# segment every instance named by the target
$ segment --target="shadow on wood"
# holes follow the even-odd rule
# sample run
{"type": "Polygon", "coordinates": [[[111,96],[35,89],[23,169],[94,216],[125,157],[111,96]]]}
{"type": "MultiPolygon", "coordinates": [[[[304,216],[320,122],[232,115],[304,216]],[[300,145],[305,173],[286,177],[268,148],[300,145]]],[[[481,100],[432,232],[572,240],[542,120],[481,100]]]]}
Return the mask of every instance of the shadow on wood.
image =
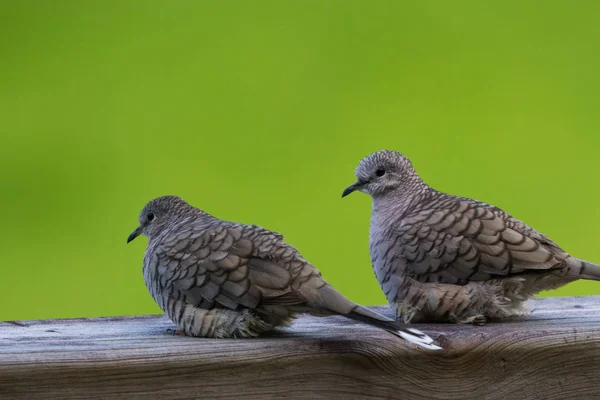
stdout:
{"type": "MultiPolygon", "coordinates": [[[[278,333],[256,339],[204,339],[175,336],[167,332],[173,325],[163,316],[155,316],[7,322],[0,323],[0,399],[22,398],[33,399],[107,398],[224,399],[230,398],[259,399],[293,398],[298,399],[577,399],[600,398],[600,297],[573,297],[535,300],[533,311],[523,320],[488,324],[482,327],[441,324],[415,324],[446,347],[444,351],[432,352],[411,347],[391,334],[338,317],[320,318],[303,316],[290,328],[278,333]]],[[[391,316],[386,307],[376,307],[378,311],[391,316]]]]}

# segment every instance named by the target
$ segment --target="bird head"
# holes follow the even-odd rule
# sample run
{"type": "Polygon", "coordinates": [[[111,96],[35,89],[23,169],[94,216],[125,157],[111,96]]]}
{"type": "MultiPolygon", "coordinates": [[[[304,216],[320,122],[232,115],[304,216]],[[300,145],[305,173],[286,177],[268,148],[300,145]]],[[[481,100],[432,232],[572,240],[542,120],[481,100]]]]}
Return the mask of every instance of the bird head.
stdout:
{"type": "Polygon", "coordinates": [[[371,154],[362,159],[355,170],[357,181],[345,189],[342,194],[342,198],[355,191],[359,191],[370,195],[375,198],[380,197],[392,192],[401,192],[409,187],[420,179],[416,173],[409,159],[402,154],[396,151],[386,150],[382,150],[371,154]]]}
{"type": "Polygon", "coordinates": [[[163,196],[152,200],[145,205],[139,215],[139,226],[131,233],[127,239],[127,243],[129,243],[141,234],[149,238],[155,237],[171,222],[180,216],[185,214],[185,210],[193,208],[182,199],[176,196],[163,196]]]}

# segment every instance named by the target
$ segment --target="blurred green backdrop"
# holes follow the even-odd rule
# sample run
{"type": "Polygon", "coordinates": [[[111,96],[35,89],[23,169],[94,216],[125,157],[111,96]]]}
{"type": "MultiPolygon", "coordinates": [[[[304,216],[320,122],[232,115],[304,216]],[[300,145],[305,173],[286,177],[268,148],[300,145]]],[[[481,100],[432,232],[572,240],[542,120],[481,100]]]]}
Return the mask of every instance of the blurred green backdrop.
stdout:
{"type": "MultiPolygon", "coordinates": [[[[423,178],[438,189],[495,203],[539,229],[577,256],[600,263],[600,195],[598,154],[600,143],[600,31],[598,2],[530,1],[481,2],[312,0],[262,1],[2,1],[0,9],[0,168],[2,210],[0,286],[0,320],[155,313],[159,311],[146,291],[140,271],[146,238],[125,245],[126,236],[136,227],[138,212],[150,198],[173,193],[221,218],[257,224],[283,233],[336,287],[355,301],[367,304],[386,303],[370,268],[367,242],[371,200],[363,194],[340,199],[341,191],[354,180],[353,169],[361,157],[380,148],[398,149],[410,157],[423,178]]],[[[600,283],[577,282],[550,295],[600,294],[600,283]]]]}

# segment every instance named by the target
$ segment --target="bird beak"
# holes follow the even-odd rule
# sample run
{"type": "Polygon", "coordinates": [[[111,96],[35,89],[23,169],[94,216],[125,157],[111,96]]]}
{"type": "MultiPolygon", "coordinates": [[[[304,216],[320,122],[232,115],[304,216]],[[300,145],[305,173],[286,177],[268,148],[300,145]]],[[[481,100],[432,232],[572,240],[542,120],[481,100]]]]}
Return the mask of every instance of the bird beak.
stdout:
{"type": "Polygon", "coordinates": [[[342,198],[357,190],[359,190],[364,184],[364,182],[358,181],[356,182],[345,189],[342,194],[342,198]]]}
{"type": "Polygon", "coordinates": [[[142,233],[142,226],[138,226],[128,237],[127,239],[127,243],[131,242],[133,240],[137,237],[142,233]]]}

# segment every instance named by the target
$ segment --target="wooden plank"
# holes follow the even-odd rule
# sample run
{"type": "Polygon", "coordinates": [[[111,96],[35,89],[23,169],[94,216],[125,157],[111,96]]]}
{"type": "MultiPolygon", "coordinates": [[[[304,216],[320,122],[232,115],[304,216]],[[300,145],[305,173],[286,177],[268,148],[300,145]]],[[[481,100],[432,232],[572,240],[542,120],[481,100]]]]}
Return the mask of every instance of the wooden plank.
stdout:
{"type": "MultiPolygon", "coordinates": [[[[247,340],[223,340],[191,338],[171,335],[166,331],[174,326],[163,316],[154,316],[11,322],[0,323],[0,398],[55,399],[89,398],[244,399],[581,399],[600,398],[600,297],[573,297],[535,300],[533,312],[524,320],[490,324],[480,327],[445,324],[417,324],[446,347],[444,352],[428,352],[408,347],[392,335],[339,317],[322,318],[302,317],[290,328],[270,336],[247,340]]],[[[388,308],[376,307],[378,311],[390,315],[388,308]]]]}

